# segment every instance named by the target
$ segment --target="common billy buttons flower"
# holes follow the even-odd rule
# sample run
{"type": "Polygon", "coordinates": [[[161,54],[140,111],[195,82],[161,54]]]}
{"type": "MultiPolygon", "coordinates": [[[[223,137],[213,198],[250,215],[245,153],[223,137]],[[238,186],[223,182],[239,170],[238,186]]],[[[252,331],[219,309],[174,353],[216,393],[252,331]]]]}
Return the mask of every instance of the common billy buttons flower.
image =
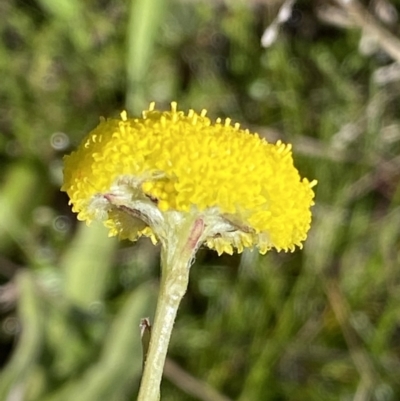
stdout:
{"type": "Polygon", "coordinates": [[[142,118],[128,118],[126,112],[121,112],[121,119],[102,119],[98,127],[89,133],[77,150],[65,158],[64,181],[62,189],[68,193],[73,210],[81,220],[101,219],[110,230],[110,234],[134,240],[143,235],[150,237],[155,242],[169,243],[173,227],[187,218],[201,219],[203,225],[201,242],[220,253],[242,252],[244,248],[256,246],[262,254],[273,248],[293,251],[296,245],[301,247],[309,231],[314,194],[312,188],[317,182],[301,178],[293,163],[290,145],[286,145],[279,141],[274,145],[247,130],[240,129],[239,124],[232,125],[230,119],[211,121],[204,110],[199,114],[190,109],[187,114],[177,110],[177,104],[173,101],[170,112],[162,112],[154,109],[154,103],[143,113],[142,118]]]}

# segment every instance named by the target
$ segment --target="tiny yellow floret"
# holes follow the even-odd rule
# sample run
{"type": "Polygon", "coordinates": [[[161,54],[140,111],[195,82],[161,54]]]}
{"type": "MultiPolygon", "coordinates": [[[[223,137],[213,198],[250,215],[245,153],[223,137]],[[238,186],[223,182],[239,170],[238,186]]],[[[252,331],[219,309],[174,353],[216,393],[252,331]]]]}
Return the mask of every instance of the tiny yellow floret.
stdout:
{"type": "Polygon", "coordinates": [[[134,240],[144,234],[156,241],[158,232],[152,225],[156,218],[153,212],[147,215],[146,206],[156,207],[162,217],[169,213],[194,214],[205,217],[205,223],[209,225],[218,220],[220,229],[215,229],[211,237],[205,239],[205,244],[221,253],[256,246],[263,253],[274,247],[278,250],[292,250],[305,240],[311,223],[311,208],[313,204],[315,180],[302,179],[293,164],[291,145],[286,145],[279,141],[274,145],[247,130],[240,129],[239,123],[231,125],[231,119],[211,121],[203,110],[198,114],[191,109],[187,114],[177,109],[177,102],[172,102],[171,111],[159,112],[153,102],[140,118],[129,118],[124,110],[121,114],[121,119],[101,119],[100,123],[83,141],[76,151],[65,157],[64,180],[62,190],[68,193],[73,211],[78,213],[78,218],[89,222],[96,218],[103,219],[111,234],[134,240]],[[141,205],[137,210],[132,206],[135,202],[141,205]],[[127,210],[130,216],[126,219],[122,216],[127,210]]]}

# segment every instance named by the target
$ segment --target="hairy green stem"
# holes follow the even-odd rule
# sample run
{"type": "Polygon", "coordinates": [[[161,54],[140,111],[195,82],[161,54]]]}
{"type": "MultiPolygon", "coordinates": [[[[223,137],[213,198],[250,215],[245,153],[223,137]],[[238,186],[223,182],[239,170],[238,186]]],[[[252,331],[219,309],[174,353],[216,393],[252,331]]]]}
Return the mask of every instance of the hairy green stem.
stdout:
{"type": "Polygon", "coordinates": [[[180,227],[181,231],[176,233],[176,241],[172,241],[172,245],[170,244],[163,246],[161,256],[162,276],[154,323],[152,327],[150,342],[137,401],[158,401],[160,397],[160,387],[166,356],[171,335],[178,308],[183,297],[187,289],[189,277],[190,264],[200,243],[204,228],[203,221],[199,219],[184,227],[180,227]]]}

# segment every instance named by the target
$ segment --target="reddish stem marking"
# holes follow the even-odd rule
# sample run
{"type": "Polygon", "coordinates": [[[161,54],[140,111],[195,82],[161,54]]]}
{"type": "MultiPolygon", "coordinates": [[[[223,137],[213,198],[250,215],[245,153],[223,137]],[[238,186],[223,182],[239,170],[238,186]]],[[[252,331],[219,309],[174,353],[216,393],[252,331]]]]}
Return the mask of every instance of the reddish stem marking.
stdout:
{"type": "Polygon", "coordinates": [[[191,250],[195,249],[198,245],[198,243],[204,231],[205,224],[202,218],[198,218],[195,222],[188,239],[187,245],[191,250]]]}

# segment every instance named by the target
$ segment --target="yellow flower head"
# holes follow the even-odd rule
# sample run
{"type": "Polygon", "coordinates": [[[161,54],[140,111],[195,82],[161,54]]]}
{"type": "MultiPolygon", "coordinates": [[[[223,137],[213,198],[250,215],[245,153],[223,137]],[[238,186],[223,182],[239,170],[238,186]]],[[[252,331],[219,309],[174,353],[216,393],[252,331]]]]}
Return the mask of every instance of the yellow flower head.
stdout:
{"type": "Polygon", "coordinates": [[[232,253],[234,247],[240,252],[246,247],[258,246],[260,252],[264,253],[273,247],[279,250],[293,250],[305,240],[310,226],[314,194],[312,188],[317,182],[301,178],[293,163],[290,145],[284,145],[279,141],[274,145],[247,130],[240,129],[239,124],[231,125],[230,119],[213,123],[206,116],[205,110],[198,114],[191,110],[186,114],[178,109],[174,101],[169,112],[154,111],[154,102],[141,118],[128,118],[125,112],[121,113],[121,119],[102,119],[98,127],[89,133],[77,150],[65,158],[64,181],[62,190],[67,192],[74,211],[78,213],[78,218],[89,222],[96,218],[103,219],[111,234],[134,240],[143,235],[163,241],[176,220],[191,216],[200,216],[206,225],[203,240],[209,247],[221,252],[232,253]]]}

